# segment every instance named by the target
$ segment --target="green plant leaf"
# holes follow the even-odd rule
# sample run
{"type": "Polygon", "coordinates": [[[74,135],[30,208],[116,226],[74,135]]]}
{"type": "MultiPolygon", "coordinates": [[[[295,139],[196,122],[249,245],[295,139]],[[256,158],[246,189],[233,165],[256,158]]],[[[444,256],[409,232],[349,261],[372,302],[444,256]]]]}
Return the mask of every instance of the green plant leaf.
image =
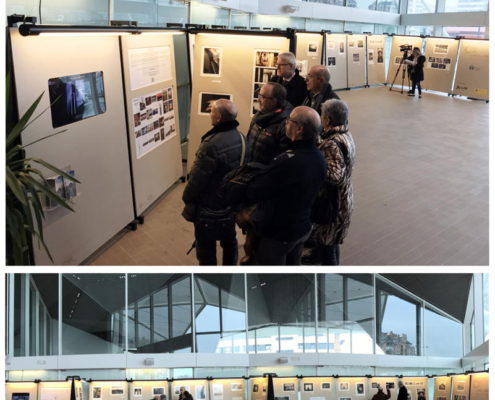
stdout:
{"type": "Polygon", "coordinates": [[[29,108],[20,119],[18,123],[14,127],[8,134],[6,140],[6,145],[7,147],[14,143],[15,141],[23,130],[40,102],[44,92],[43,92],[29,108]]]}
{"type": "Polygon", "coordinates": [[[81,182],[74,177],[68,174],[62,170],[45,161],[41,159],[35,158],[31,158],[32,161],[42,165],[47,168],[51,170],[57,174],[63,176],[64,178],[77,183],[81,182]]]}
{"type": "MultiPolygon", "coordinates": [[[[64,129],[64,130],[53,133],[49,135],[43,137],[27,144],[23,145],[22,148],[25,148],[32,145],[36,143],[47,139],[54,136],[58,135],[67,131],[67,129],[64,129]]],[[[27,128],[27,125],[26,126],[27,128]]]]}
{"type": "Polygon", "coordinates": [[[47,196],[54,201],[59,205],[71,211],[74,211],[68,204],[64,199],[57,194],[49,187],[41,183],[28,174],[22,174],[22,179],[30,183],[35,186],[36,186],[37,190],[47,196]]]}
{"type": "Polygon", "coordinates": [[[6,168],[6,178],[7,186],[11,191],[20,203],[24,205],[24,206],[28,205],[28,201],[22,189],[20,184],[15,175],[7,165],[6,168]]]}

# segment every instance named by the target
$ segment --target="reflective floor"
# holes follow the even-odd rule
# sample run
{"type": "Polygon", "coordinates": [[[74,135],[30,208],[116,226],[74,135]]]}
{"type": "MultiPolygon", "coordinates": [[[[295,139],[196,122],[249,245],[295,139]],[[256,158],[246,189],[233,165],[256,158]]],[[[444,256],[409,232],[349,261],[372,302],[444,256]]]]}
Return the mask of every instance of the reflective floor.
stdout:
{"type": "MultiPolygon", "coordinates": [[[[338,92],[350,108],[350,128],[356,142],[357,156],[353,176],[355,199],[355,208],[349,234],[342,247],[341,262],[345,265],[487,265],[489,249],[488,234],[488,129],[489,107],[484,101],[471,101],[423,92],[423,99],[409,97],[382,87],[338,92]]],[[[95,265],[196,265],[194,251],[185,255],[193,240],[193,226],[181,217],[183,184],[178,184],[169,191],[146,216],[145,222],[137,231],[122,233],[88,263],[95,265]]],[[[243,238],[239,233],[238,238],[242,245],[243,238]]]]}

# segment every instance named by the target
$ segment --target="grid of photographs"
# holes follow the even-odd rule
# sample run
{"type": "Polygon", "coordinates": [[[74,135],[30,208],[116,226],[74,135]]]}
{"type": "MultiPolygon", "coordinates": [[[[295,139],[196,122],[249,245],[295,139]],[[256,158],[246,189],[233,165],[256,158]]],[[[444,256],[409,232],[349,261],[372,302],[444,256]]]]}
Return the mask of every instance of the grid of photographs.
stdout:
{"type": "Polygon", "coordinates": [[[156,91],[143,96],[140,96],[132,99],[132,103],[134,120],[134,129],[136,148],[136,156],[138,159],[176,135],[176,128],[173,97],[173,87],[167,87],[162,90],[156,91]]]}
{"type": "Polygon", "coordinates": [[[272,77],[276,76],[277,69],[276,66],[279,50],[255,50],[254,59],[254,78],[252,98],[252,116],[259,110],[259,104],[258,95],[261,88],[265,83],[269,82],[272,77]]]}
{"type": "Polygon", "coordinates": [[[450,71],[451,61],[451,59],[446,57],[435,57],[429,56],[427,62],[427,68],[434,69],[442,70],[446,71],[450,71]]]}

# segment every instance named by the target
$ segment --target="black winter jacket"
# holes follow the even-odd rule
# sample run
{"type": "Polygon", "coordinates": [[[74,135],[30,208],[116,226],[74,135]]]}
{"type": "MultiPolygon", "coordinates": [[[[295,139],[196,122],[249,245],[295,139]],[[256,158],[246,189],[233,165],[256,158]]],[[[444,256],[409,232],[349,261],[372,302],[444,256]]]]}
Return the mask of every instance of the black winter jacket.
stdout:
{"type": "Polygon", "coordinates": [[[308,93],[308,95],[304,101],[303,105],[310,107],[314,109],[321,115],[321,106],[326,100],[333,99],[341,99],[333,90],[331,84],[327,83],[321,92],[315,95],[308,93]]]}
{"type": "MultiPolygon", "coordinates": [[[[424,64],[426,60],[425,56],[421,55],[417,58],[416,64],[414,65],[408,65],[408,70],[410,77],[411,80],[416,82],[425,80],[424,79],[424,72],[423,70],[424,64]]],[[[414,55],[411,54],[407,59],[411,61],[414,61],[414,55]]]]}
{"type": "Polygon", "coordinates": [[[186,205],[192,204],[215,211],[221,210],[226,207],[222,198],[219,194],[219,188],[225,175],[233,169],[239,167],[240,163],[242,148],[241,133],[235,128],[240,124],[236,121],[225,121],[215,126],[202,137],[200,146],[196,154],[195,160],[189,175],[189,179],[183,193],[183,200],[186,205]]]}
{"type": "Polygon", "coordinates": [[[285,120],[289,115],[293,108],[291,104],[286,101],[283,107],[270,112],[258,112],[254,115],[249,128],[247,136],[248,150],[248,157],[249,161],[258,162],[265,164],[269,164],[273,158],[281,153],[287,148],[289,140],[285,134],[285,120]]]}
{"type": "Polygon", "coordinates": [[[279,76],[275,76],[270,79],[271,83],[272,82],[278,83],[285,87],[287,91],[287,95],[286,100],[294,107],[300,106],[308,94],[306,82],[304,78],[299,75],[299,72],[296,68],[295,74],[290,81],[287,82],[283,80],[283,77],[279,76]]]}
{"type": "Polygon", "coordinates": [[[248,199],[258,204],[253,216],[253,222],[257,231],[263,236],[282,241],[295,241],[309,232],[311,228],[310,215],[310,209],[317,193],[326,175],[326,165],[322,154],[315,144],[304,141],[290,142],[289,150],[276,157],[265,172],[256,178],[248,185],[247,192],[248,199]]]}

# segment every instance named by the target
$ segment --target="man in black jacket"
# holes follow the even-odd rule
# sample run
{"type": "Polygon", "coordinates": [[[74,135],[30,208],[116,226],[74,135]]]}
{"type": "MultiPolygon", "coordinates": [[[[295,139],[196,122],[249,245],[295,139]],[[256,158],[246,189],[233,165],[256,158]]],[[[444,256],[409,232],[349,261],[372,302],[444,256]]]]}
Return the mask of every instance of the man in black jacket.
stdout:
{"type": "Polygon", "coordinates": [[[330,74],[327,68],[322,65],[316,65],[311,68],[306,78],[307,88],[309,93],[303,103],[303,105],[310,107],[317,111],[321,116],[321,106],[327,99],[340,99],[338,95],[334,92],[330,83],[330,74]]]}
{"type": "Polygon", "coordinates": [[[268,83],[263,85],[258,95],[260,110],[253,117],[247,134],[248,152],[250,161],[259,162],[263,164],[269,164],[273,158],[286,149],[288,144],[288,140],[285,135],[285,120],[289,115],[293,107],[290,103],[286,101],[286,89],[281,85],[277,83],[268,83]]]}
{"type": "Polygon", "coordinates": [[[185,204],[183,215],[186,220],[194,222],[196,246],[196,254],[200,265],[216,265],[216,240],[219,240],[223,250],[223,265],[237,265],[238,251],[234,218],[233,213],[219,194],[219,188],[225,175],[230,171],[240,165],[244,156],[245,148],[244,138],[237,128],[239,124],[236,120],[237,108],[230,100],[221,99],[213,103],[210,116],[213,128],[202,136],[200,146],[190,173],[188,182],[183,193],[183,200],[185,204]]]}
{"type": "Polygon", "coordinates": [[[326,166],[322,154],[316,146],[316,139],[321,129],[319,116],[312,108],[301,106],[293,110],[286,122],[286,134],[289,140],[289,149],[275,158],[266,171],[251,182],[247,188],[247,197],[250,201],[258,203],[252,216],[252,222],[259,237],[255,246],[255,262],[259,265],[299,265],[304,241],[308,238],[311,229],[310,214],[311,206],[326,174],[326,166]]]}
{"type": "Polygon", "coordinates": [[[296,68],[296,59],[294,54],[290,52],[279,53],[277,60],[277,75],[271,78],[270,81],[278,83],[284,86],[287,92],[286,100],[293,105],[291,106],[296,107],[302,104],[307,95],[307,89],[305,79],[299,75],[299,72],[296,68]]]}
{"type": "Polygon", "coordinates": [[[399,389],[398,393],[397,400],[408,400],[408,391],[406,387],[401,380],[398,383],[399,389]]]}

